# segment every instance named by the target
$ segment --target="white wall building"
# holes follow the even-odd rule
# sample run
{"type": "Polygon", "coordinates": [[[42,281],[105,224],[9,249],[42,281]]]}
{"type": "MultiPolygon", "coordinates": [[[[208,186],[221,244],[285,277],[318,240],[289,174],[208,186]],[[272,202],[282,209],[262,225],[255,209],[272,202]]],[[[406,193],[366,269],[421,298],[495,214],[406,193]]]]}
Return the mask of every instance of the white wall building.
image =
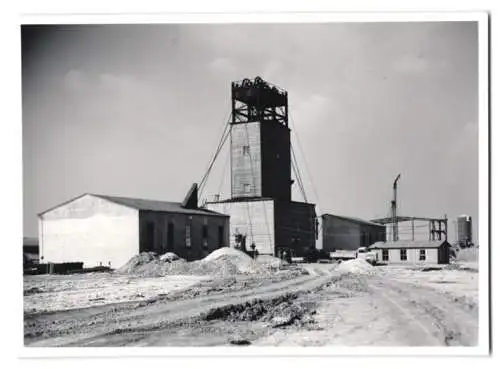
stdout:
{"type": "Polygon", "coordinates": [[[378,242],[369,247],[369,250],[375,253],[377,262],[384,264],[448,264],[449,260],[450,250],[449,252],[450,244],[446,241],[397,241],[395,242],[378,242]]]}

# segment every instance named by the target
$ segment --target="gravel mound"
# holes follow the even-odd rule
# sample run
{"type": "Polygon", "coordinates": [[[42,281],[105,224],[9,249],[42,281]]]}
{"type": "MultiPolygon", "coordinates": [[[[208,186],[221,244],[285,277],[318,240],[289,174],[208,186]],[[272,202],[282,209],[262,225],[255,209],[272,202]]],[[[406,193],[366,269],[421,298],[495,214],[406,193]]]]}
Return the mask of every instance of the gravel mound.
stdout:
{"type": "Polygon", "coordinates": [[[249,256],[243,252],[232,248],[225,247],[216,250],[203,259],[197,261],[187,262],[176,255],[171,253],[159,256],[152,252],[142,253],[133,257],[122,267],[117,271],[120,273],[130,274],[143,277],[159,277],[169,275],[211,275],[221,277],[226,277],[238,274],[269,274],[273,272],[271,267],[256,262],[249,256]]]}
{"type": "Polygon", "coordinates": [[[185,260],[179,257],[179,256],[172,252],[167,252],[159,257],[160,260],[163,261],[173,262],[178,260],[185,261],[185,260]]]}
{"type": "Polygon", "coordinates": [[[243,322],[257,321],[266,322],[268,326],[273,328],[284,327],[290,325],[302,325],[314,323],[313,316],[316,312],[314,304],[308,303],[304,301],[298,301],[298,296],[295,294],[288,294],[269,300],[255,300],[244,304],[234,305],[229,305],[218,308],[214,308],[201,317],[206,321],[219,320],[224,320],[230,322],[243,322]]]}
{"type": "Polygon", "coordinates": [[[256,262],[261,265],[270,268],[278,269],[283,266],[288,264],[289,263],[284,260],[280,259],[280,258],[269,255],[260,255],[256,258],[256,262]]]}
{"type": "Polygon", "coordinates": [[[267,268],[258,263],[245,253],[236,249],[227,247],[223,247],[216,250],[201,260],[201,263],[220,267],[223,275],[241,273],[246,274],[265,273],[267,268]]]}
{"type": "Polygon", "coordinates": [[[236,259],[242,260],[243,261],[248,260],[252,261],[252,258],[250,256],[243,252],[234,248],[226,247],[221,247],[208,255],[202,260],[206,262],[216,260],[222,257],[230,257],[236,259]]]}
{"type": "Polygon", "coordinates": [[[130,274],[142,268],[143,266],[155,261],[157,259],[157,255],[153,252],[144,252],[132,257],[125,265],[118,269],[118,272],[130,274]]]}
{"type": "Polygon", "coordinates": [[[339,264],[336,270],[341,272],[348,273],[369,274],[374,271],[374,267],[365,260],[358,258],[351,260],[339,264]]]}

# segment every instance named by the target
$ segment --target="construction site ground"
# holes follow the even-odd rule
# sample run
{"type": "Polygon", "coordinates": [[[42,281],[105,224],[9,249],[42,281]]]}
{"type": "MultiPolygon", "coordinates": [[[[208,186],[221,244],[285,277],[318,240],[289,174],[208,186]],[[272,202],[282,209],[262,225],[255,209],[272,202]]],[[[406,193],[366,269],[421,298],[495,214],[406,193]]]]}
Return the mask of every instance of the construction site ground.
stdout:
{"type": "Polygon", "coordinates": [[[358,261],[354,263],[330,264],[300,264],[309,273],[303,272],[296,266],[270,274],[238,274],[226,277],[169,275],[160,277],[138,277],[109,273],[57,276],[26,276],[24,282],[24,334],[26,346],[210,346],[233,345],[286,346],[368,345],[391,346],[477,346],[478,328],[478,273],[477,264],[454,263],[446,266],[368,266],[358,261]]]}

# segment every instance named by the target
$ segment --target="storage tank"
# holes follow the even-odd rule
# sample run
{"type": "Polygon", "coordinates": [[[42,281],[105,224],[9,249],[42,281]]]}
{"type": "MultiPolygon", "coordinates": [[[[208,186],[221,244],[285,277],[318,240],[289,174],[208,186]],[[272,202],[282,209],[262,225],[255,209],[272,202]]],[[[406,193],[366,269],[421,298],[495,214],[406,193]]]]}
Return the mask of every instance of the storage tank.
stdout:
{"type": "Polygon", "coordinates": [[[472,221],[470,216],[466,215],[462,215],[458,217],[457,221],[457,225],[458,241],[461,246],[467,246],[471,244],[472,244],[472,221]]]}

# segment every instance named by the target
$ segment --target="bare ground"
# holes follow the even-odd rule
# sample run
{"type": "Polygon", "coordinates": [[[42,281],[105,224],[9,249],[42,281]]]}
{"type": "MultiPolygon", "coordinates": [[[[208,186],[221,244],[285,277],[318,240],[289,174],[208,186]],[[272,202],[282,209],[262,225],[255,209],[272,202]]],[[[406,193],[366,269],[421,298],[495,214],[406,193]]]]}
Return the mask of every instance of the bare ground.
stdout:
{"type": "Polygon", "coordinates": [[[335,345],[426,346],[477,345],[478,323],[477,298],[477,270],[437,270],[426,271],[398,268],[375,269],[375,273],[339,273],[329,264],[306,265],[310,275],[297,274],[272,278],[244,277],[226,278],[200,283],[193,287],[142,301],[119,303],[56,312],[25,313],[25,346],[202,346],[229,345],[316,346],[335,345]]]}

